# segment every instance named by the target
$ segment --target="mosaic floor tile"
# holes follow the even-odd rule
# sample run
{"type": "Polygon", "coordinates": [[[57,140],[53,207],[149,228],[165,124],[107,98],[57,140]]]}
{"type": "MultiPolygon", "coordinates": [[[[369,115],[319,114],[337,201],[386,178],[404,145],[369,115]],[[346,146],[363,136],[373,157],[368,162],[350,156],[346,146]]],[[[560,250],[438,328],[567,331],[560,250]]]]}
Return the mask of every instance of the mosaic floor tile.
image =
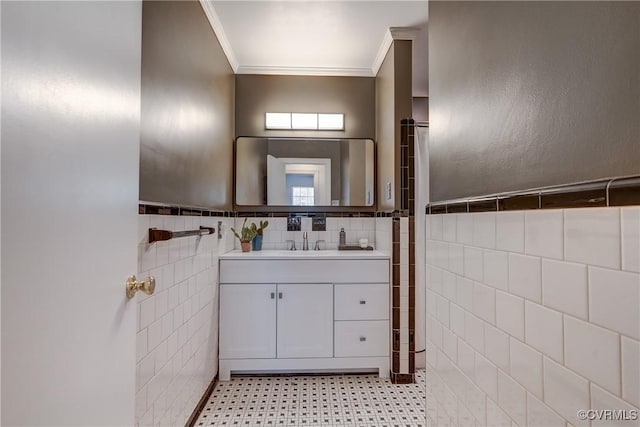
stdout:
{"type": "Polygon", "coordinates": [[[425,370],[417,370],[415,384],[394,385],[387,379],[381,379],[374,375],[257,376],[234,376],[230,382],[218,382],[195,426],[303,426],[316,427],[323,426],[346,427],[424,427],[434,423],[427,423],[425,370]]]}

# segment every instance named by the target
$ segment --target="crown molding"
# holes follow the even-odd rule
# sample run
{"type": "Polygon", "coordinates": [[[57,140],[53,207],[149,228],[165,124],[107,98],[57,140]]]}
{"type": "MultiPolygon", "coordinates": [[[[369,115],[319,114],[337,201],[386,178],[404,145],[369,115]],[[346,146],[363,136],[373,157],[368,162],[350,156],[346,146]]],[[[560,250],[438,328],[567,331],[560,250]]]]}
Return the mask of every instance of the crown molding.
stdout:
{"type": "Polygon", "coordinates": [[[374,77],[375,75],[370,68],[350,68],[328,67],[297,67],[275,66],[239,66],[236,72],[238,74],[251,74],[274,75],[296,75],[319,76],[343,76],[366,77],[374,77]]]}
{"type": "Polygon", "coordinates": [[[374,60],[370,70],[373,76],[376,76],[379,70],[394,39],[389,28],[386,30],[383,40],[380,46],[377,54],[374,60]]]}
{"type": "Polygon", "coordinates": [[[211,0],[200,0],[200,3],[217,38],[234,73],[237,73],[239,66],[238,62],[227,38],[222,25],[214,8],[211,0]]]}
{"type": "Polygon", "coordinates": [[[414,40],[420,28],[410,27],[391,27],[386,32],[377,54],[371,67],[371,72],[373,76],[376,76],[386,56],[386,55],[394,40],[414,40]]]}
{"type": "Polygon", "coordinates": [[[389,31],[394,41],[395,40],[415,40],[416,36],[420,29],[416,27],[390,27],[389,31]]]}

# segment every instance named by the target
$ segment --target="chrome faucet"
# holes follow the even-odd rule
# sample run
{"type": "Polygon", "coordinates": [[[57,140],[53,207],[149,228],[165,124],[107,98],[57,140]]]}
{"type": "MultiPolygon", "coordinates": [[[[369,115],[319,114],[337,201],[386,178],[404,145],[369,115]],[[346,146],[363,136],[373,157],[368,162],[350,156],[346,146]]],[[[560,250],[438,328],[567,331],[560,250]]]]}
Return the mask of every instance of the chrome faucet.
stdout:
{"type": "Polygon", "coordinates": [[[325,242],[325,240],[317,240],[314,247],[314,250],[318,251],[319,249],[320,251],[320,242],[326,243],[325,242]]]}
{"type": "Polygon", "coordinates": [[[309,247],[308,246],[308,234],[305,230],[305,232],[303,232],[303,249],[304,251],[308,251],[309,247]]]}
{"type": "Polygon", "coordinates": [[[289,249],[289,250],[294,251],[298,250],[297,249],[295,245],[295,240],[286,240],[286,243],[290,242],[292,243],[290,248],[289,249]]]}

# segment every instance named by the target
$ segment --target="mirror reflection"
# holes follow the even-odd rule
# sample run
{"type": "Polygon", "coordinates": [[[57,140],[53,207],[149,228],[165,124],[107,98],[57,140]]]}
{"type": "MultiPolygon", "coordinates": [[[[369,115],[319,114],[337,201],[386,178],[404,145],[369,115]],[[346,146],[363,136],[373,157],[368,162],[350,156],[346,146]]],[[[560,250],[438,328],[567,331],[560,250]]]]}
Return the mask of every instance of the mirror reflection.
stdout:
{"type": "Polygon", "coordinates": [[[240,137],[236,142],[236,205],[300,206],[372,206],[374,191],[374,142],[369,139],[309,139],[240,137]]]}

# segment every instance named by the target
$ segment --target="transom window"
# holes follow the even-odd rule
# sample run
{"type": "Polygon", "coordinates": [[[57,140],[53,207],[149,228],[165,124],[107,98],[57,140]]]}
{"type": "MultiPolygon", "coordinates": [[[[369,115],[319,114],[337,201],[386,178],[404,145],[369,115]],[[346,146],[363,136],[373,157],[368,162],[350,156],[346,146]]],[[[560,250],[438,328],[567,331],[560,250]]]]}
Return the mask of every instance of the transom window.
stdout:
{"type": "Polygon", "coordinates": [[[314,187],[298,187],[294,186],[292,189],[292,205],[299,206],[314,206],[314,187]]]}

